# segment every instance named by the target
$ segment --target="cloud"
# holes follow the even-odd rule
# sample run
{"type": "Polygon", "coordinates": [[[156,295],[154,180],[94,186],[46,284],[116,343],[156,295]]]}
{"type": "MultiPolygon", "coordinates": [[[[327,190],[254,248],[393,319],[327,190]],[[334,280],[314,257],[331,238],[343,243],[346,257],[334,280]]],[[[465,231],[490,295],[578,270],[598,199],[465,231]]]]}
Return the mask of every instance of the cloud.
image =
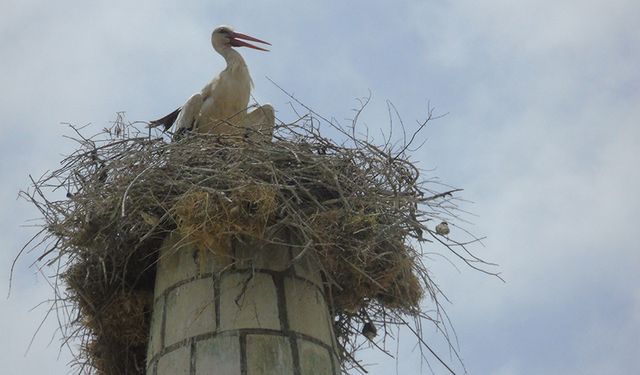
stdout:
{"type": "MultiPolygon", "coordinates": [[[[34,282],[37,278],[31,277],[32,281],[14,290],[11,298],[7,300],[3,297],[0,303],[0,309],[2,313],[2,325],[3,339],[0,345],[3,361],[3,372],[9,374],[64,374],[69,373],[69,363],[72,359],[69,352],[66,348],[59,349],[62,343],[57,330],[57,322],[54,315],[44,321],[43,325],[39,326],[46,314],[47,305],[40,305],[42,301],[51,298],[51,291],[49,286],[40,281],[34,282]],[[25,310],[34,308],[31,312],[25,310]]],[[[3,293],[7,290],[3,288],[3,293]]]]}
{"type": "MultiPolygon", "coordinates": [[[[208,46],[211,27],[224,22],[275,44],[271,53],[246,52],[259,100],[273,102],[284,120],[293,118],[285,97],[263,77],[268,76],[318,111],[341,120],[350,117],[355,98],[373,90],[374,101],[363,119],[375,134],[388,123],[384,99],[393,100],[409,127],[425,114],[427,100],[448,116],[429,125],[426,147],[417,154],[426,176],[438,175],[442,181],[465,188],[464,197],[477,203],[463,207],[478,214],[469,227],[476,234],[488,236],[485,247],[476,249],[486,260],[500,262],[506,284],[460,266],[461,274],[437,257],[429,260],[435,277],[454,303],[447,309],[456,327],[467,367],[472,374],[546,374],[637,373],[632,357],[638,332],[639,282],[636,266],[640,261],[634,239],[640,177],[636,163],[640,132],[637,126],[640,73],[636,18],[640,5],[633,1],[569,1],[401,2],[393,5],[359,2],[337,5],[261,1],[248,3],[155,1],[131,2],[118,1],[86,3],[10,2],[3,9],[0,25],[0,42],[5,52],[0,62],[0,81],[5,91],[0,107],[4,117],[0,128],[0,168],[5,182],[0,189],[4,209],[0,217],[7,249],[17,249],[31,234],[15,227],[37,213],[14,196],[28,181],[26,176],[54,168],[61,155],[72,150],[72,143],[60,137],[65,131],[59,122],[93,123],[93,130],[107,126],[116,111],[125,110],[136,120],[159,116],[177,106],[221,69],[224,62],[208,46]]],[[[65,373],[64,360],[56,362],[56,343],[47,349],[45,340],[37,342],[27,360],[21,354],[42,314],[24,312],[48,296],[48,286],[27,267],[35,253],[19,263],[14,297],[2,303],[3,327],[16,344],[5,342],[3,361],[11,373],[65,373]]],[[[425,372],[409,334],[400,340],[400,372],[425,372]]],[[[395,373],[396,363],[369,352],[364,361],[381,363],[371,373],[395,373]]],[[[8,270],[12,251],[6,251],[1,264],[8,270]]],[[[45,338],[56,329],[53,321],[43,328],[45,338]]]]}

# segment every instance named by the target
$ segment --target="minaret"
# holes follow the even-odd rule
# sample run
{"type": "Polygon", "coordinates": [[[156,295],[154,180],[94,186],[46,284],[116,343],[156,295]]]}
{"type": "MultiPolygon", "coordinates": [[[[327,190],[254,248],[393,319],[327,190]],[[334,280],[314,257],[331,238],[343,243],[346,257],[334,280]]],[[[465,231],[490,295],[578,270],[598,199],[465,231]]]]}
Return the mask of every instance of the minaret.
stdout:
{"type": "Polygon", "coordinates": [[[176,231],[164,243],[159,253],[147,364],[147,375],[209,374],[224,375],[261,375],[265,374],[292,375],[340,375],[340,369],[332,323],[326,299],[321,271],[310,255],[303,253],[289,234],[281,234],[277,240],[270,242],[254,240],[232,239],[224,250],[213,253],[187,243],[176,231]]]}

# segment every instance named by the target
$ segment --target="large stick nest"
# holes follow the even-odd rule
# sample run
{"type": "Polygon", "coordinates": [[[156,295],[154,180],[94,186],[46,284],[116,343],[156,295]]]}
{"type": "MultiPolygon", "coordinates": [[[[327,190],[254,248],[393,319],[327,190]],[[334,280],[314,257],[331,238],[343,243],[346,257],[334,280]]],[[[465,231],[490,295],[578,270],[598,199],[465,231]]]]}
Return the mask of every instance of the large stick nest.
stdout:
{"type": "MultiPolygon", "coordinates": [[[[38,238],[44,253],[39,260],[55,269],[56,302],[54,308],[68,313],[63,329],[66,342],[80,338],[79,372],[107,374],[144,373],[157,255],[162,240],[172,231],[179,231],[200,246],[212,250],[225,239],[244,235],[269,241],[272,232],[285,228],[296,235],[305,251],[314,252],[330,283],[327,289],[345,370],[359,367],[354,352],[363,345],[362,329],[383,328],[386,335],[389,324],[407,325],[407,318],[432,321],[444,333],[438,289],[431,279],[422,258],[421,242],[439,242],[471,266],[480,260],[466,253],[465,244],[437,235],[431,228],[443,219],[453,219],[456,211],[453,194],[458,191],[425,179],[406,154],[411,140],[399,146],[387,142],[377,146],[351,129],[337,128],[345,142],[337,143],[320,135],[313,117],[307,116],[293,124],[279,126],[272,142],[239,141],[212,135],[193,135],[170,143],[160,135],[151,136],[119,118],[113,128],[87,139],[81,129],[73,128],[79,148],[63,160],[61,168],[42,177],[24,195],[40,209],[45,221],[38,238]],[[420,304],[426,294],[431,300],[433,314],[426,314],[420,304]],[[67,197],[56,197],[61,189],[67,197]]],[[[415,330],[422,345],[427,344],[415,330]]]]}

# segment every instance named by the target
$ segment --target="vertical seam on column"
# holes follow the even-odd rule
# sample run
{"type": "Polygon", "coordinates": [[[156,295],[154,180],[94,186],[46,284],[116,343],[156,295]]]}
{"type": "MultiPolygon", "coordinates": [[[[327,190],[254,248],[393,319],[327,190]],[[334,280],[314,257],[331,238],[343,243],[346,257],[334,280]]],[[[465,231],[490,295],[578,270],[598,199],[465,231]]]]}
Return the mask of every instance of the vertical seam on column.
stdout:
{"type": "Polygon", "coordinates": [[[301,375],[301,370],[300,359],[299,355],[297,339],[293,334],[289,334],[288,337],[289,337],[292,353],[294,375],[301,375]]]}
{"type": "Polygon", "coordinates": [[[168,298],[168,294],[164,294],[162,297],[162,308],[161,317],[160,338],[160,347],[158,353],[158,354],[162,352],[164,350],[165,346],[165,342],[166,320],[166,309],[168,298]]]}
{"type": "Polygon", "coordinates": [[[220,314],[220,302],[221,280],[221,274],[215,274],[212,276],[213,282],[214,301],[215,325],[216,323],[215,331],[217,332],[220,328],[220,323],[221,319],[220,314]]]}
{"type": "Polygon", "coordinates": [[[243,332],[240,332],[239,336],[240,358],[240,365],[241,375],[247,375],[248,370],[247,357],[247,334],[243,332]]]}
{"type": "Polygon", "coordinates": [[[190,375],[196,375],[196,343],[193,337],[189,339],[190,343],[190,375]]]}
{"type": "Polygon", "coordinates": [[[326,307],[325,314],[324,314],[328,324],[327,329],[329,330],[330,338],[330,345],[331,349],[330,353],[333,374],[336,375],[336,371],[334,361],[334,356],[337,351],[337,338],[335,335],[334,326],[334,322],[330,310],[329,303],[326,299],[323,294],[315,290],[316,296],[320,295],[320,298],[324,300],[326,307]]]}
{"type": "Polygon", "coordinates": [[[301,375],[300,361],[297,340],[294,333],[290,329],[288,318],[288,315],[284,277],[285,272],[277,272],[272,274],[273,281],[276,288],[277,298],[278,312],[282,333],[283,331],[283,336],[289,338],[292,358],[294,375],[301,375]]]}
{"type": "Polygon", "coordinates": [[[284,333],[288,335],[290,330],[288,319],[288,314],[286,302],[285,291],[284,278],[282,272],[275,272],[271,275],[276,289],[277,298],[278,314],[281,329],[284,333]]]}

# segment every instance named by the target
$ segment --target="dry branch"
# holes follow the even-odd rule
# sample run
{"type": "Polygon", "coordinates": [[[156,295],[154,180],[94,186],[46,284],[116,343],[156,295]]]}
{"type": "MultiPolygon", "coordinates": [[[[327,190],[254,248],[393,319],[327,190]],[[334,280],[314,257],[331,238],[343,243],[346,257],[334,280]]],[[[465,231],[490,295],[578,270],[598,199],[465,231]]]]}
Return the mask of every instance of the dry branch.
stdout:
{"type": "MultiPolygon", "coordinates": [[[[345,370],[362,369],[354,352],[362,346],[361,326],[374,323],[382,333],[381,349],[392,325],[407,325],[407,315],[419,322],[431,321],[447,336],[438,289],[430,277],[420,245],[430,236],[475,269],[483,262],[467,251],[468,241],[455,241],[437,236],[427,224],[431,220],[456,219],[455,189],[440,190],[438,185],[420,177],[420,171],[405,153],[416,136],[404,134],[405,144],[395,147],[388,141],[380,146],[356,134],[355,121],[349,129],[337,128],[345,140],[339,144],[321,135],[313,113],[293,123],[278,126],[273,142],[235,142],[220,135],[192,135],[173,143],[139,130],[120,116],[113,127],[89,139],[72,127],[79,148],[61,162],[61,167],[33,182],[33,187],[22,193],[42,214],[44,230],[36,235],[37,248],[42,249],[41,264],[56,267],[56,297],[52,309],[67,315],[62,328],[66,342],[80,338],[79,372],[97,371],[102,374],[143,373],[158,248],[169,233],[177,230],[206,251],[218,251],[219,245],[233,237],[246,236],[269,241],[277,229],[288,228],[303,245],[302,253],[312,252],[331,282],[327,289],[345,370]],[[435,313],[432,317],[420,307],[426,295],[435,313]],[[67,192],[65,199],[51,199],[60,188],[67,192]]],[[[420,344],[427,345],[416,328],[420,344]]]]}

